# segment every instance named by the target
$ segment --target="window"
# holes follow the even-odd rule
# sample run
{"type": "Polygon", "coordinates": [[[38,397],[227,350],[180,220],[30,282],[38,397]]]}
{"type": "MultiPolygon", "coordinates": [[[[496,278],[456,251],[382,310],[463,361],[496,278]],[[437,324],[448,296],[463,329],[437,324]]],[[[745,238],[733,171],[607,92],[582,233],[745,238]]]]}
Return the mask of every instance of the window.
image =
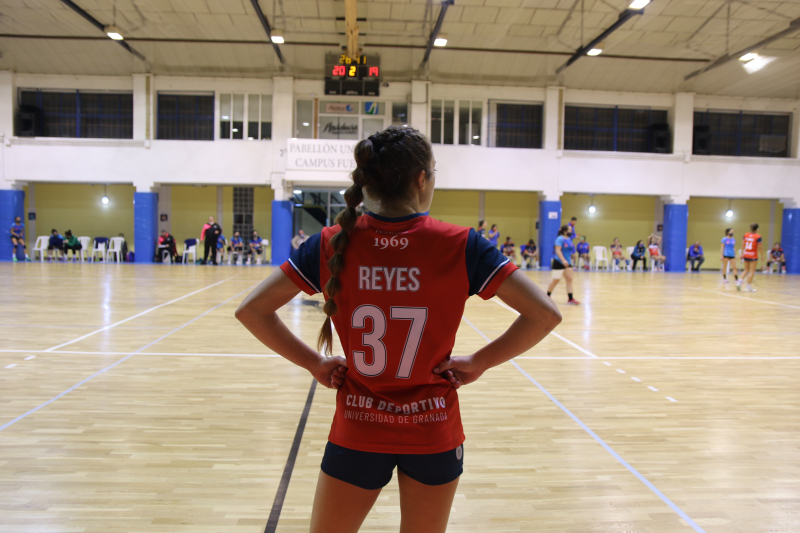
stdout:
{"type": "Polygon", "coordinates": [[[490,141],[492,146],[512,148],[542,148],[543,114],[543,104],[529,104],[490,102],[490,112],[495,121],[490,127],[490,141]]]}
{"type": "Polygon", "coordinates": [[[254,229],[253,224],[254,202],[254,187],[233,187],[233,230],[230,235],[231,238],[234,233],[238,231],[243,240],[248,243],[254,229]]]}
{"type": "Polygon", "coordinates": [[[219,95],[220,101],[220,139],[271,139],[271,129],[272,99],[270,95],[248,94],[230,94],[224,93],[219,95]],[[247,118],[246,129],[244,119],[246,114],[247,118]]]}
{"type": "MultiPolygon", "coordinates": [[[[47,137],[98,138],[133,139],[133,95],[129,93],[95,93],[76,91],[62,92],[35,90],[21,90],[20,95],[20,113],[30,113],[37,117],[31,124],[35,136],[47,137]]],[[[17,131],[18,135],[25,133],[17,131]]]]}
{"type": "Polygon", "coordinates": [[[582,150],[671,153],[670,136],[666,110],[653,110],[645,108],[595,107],[565,106],[564,148],[568,150],[582,150]]]}
{"type": "Polygon", "coordinates": [[[299,100],[296,102],[295,125],[294,137],[309,139],[313,138],[313,129],[312,125],[313,121],[313,109],[314,103],[310,100],[299,100]]]}
{"type": "Polygon", "coordinates": [[[431,100],[431,134],[430,138],[432,143],[449,144],[481,144],[482,102],[465,100],[431,100]]]}
{"type": "Polygon", "coordinates": [[[392,112],[392,124],[400,126],[409,124],[408,111],[408,102],[391,102],[392,112]]]}
{"type": "Polygon", "coordinates": [[[693,153],[701,155],[721,155],[763,157],[789,157],[789,142],[791,122],[789,114],[762,114],[738,112],[726,112],[694,111],[694,140],[693,153]]]}
{"type": "Polygon", "coordinates": [[[166,94],[158,93],[157,126],[157,138],[169,140],[214,140],[213,121],[214,115],[214,95],[208,95],[166,94]]]}

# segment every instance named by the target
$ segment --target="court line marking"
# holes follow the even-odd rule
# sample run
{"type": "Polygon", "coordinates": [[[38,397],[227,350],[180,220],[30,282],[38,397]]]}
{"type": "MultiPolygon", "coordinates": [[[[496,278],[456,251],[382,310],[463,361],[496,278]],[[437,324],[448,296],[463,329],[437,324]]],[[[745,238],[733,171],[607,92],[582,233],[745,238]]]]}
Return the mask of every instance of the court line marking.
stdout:
{"type": "Polygon", "coordinates": [[[299,450],[317,385],[317,381],[313,378],[304,408],[299,421],[287,461],[274,499],[269,518],[265,527],[265,533],[274,533],[277,527],[284,502],[299,450]]]}
{"type": "Polygon", "coordinates": [[[652,386],[651,386],[646,387],[652,391],[657,392],[658,392],[658,389],[652,386]]]}
{"type": "MultiPolygon", "coordinates": [[[[553,331],[549,334],[552,335],[592,358],[598,358],[598,356],[587,350],[578,345],[564,337],[559,334],[553,331]]],[[[503,307],[519,316],[521,314],[514,309],[503,302],[495,298],[493,298],[490,300],[503,307]]]]}
{"type": "Polygon", "coordinates": [[[54,351],[65,346],[78,342],[96,334],[110,329],[124,323],[142,316],[160,308],[171,304],[192,296],[206,290],[226,282],[231,278],[226,279],[202,288],[180,297],[158,305],[130,317],[99,329],[68,342],[57,345],[46,350],[47,352],[54,351]]]}
{"type": "Polygon", "coordinates": [[[668,397],[665,398],[667,399],[671,402],[676,402],[678,401],[673,398],[668,396],[668,397]]]}
{"type": "Polygon", "coordinates": [[[4,367],[7,369],[12,368],[17,366],[17,364],[10,364],[4,367]]]}
{"type": "Polygon", "coordinates": [[[640,379],[636,377],[632,377],[630,378],[636,382],[641,382],[641,379],[640,379]]]}
{"type": "Polygon", "coordinates": [[[800,307],[766,300],[756,299],[746,297],[732,294],[727,294],[726,292],[716,291],[691,287],[683,287],[684,289],[705,292],[719,295],[729,297],[751,301],[757,303],[761,303],[795,309],[800,309],[800,307]]]}
{"type": "MultiPolygon", "coordinates": [[[[513,358],[509,362],[531,382],[549,399],[583,429],[615,459],[638,479],[657,496],[690,526],[698,533],[705,533],[705,531],[696,523],[678,506],[664,494],[643,475],[626,461],[600,437],[575,415],[561,403],[548,391],[515,362],[513,358]]],[[[488,342],[492,341],[485,335],[473,324],[466,317],[462,317],[470,326],[488,342]]]]}
{"type": "Polygon", "coordinates": [[[135,355],[140,353],[144,350],[177,332],[241,295],[253,289],[259,283],[255,283],[246,289],[217,305],[211,308],[168,333],[139,349],[127,355],[121,359],[67,389],[56,396],[23,414],[0,426],[1,431],[52,403],[96,377],[117,366],[135,355]]]}

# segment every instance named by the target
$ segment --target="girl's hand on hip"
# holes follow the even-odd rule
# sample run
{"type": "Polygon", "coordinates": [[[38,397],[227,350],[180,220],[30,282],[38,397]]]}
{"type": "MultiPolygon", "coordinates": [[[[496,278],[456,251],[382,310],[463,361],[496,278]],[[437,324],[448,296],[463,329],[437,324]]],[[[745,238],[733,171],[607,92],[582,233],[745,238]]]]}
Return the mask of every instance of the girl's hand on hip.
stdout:
{"type": "Polygon", "coordinates": [[[328,388],[338,389],[343,385],[346,375],[347,367],[346,358],[339,356],[332,357],[321,357],[317,365],[310,370],[314,378],[322,385],[328,388]]]}
{"type": "Polygon", "coordinates": [[[457,390],[460,386],[469,384],[477,380],[486,371],[474,361],[474,356],[467,356],[465,357],[452,357],[440,364],[434,369],[434,373],[439,375],[450,382],[457,390]]]}

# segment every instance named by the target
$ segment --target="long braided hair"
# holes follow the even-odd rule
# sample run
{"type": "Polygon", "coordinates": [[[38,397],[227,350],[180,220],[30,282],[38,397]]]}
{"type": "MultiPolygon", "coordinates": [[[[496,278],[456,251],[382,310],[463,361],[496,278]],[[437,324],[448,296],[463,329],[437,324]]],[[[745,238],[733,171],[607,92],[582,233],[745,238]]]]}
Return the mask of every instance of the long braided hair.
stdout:
{"type": "Polygon", "coordinates": [[[371,199],[390,205],[410,197],[412,181],[424,171],[429,179],[432,174],[433,153],[429,142],[418,130],[407,126],[391,126],[385,130],[359,142],[355,147],[354,155],[357,166],[352,173],[353,184],[345,191],[344,196],[347,207],[339,213],[335,222],[342,228],[328,241],[335,254],[326,262],[331,275],[323,290],[327,298],[323,308],[326,319],[319,333],[317,345],[319,352],[331,355],[332,339],[331,317],[339,311],[335,299],[342,289],[339,277],[345,266],[344,253],[349,241],[349,232],[355,227],[358,217],[356,208],[364,199],[363,187],[367,187],[371,199]]]}

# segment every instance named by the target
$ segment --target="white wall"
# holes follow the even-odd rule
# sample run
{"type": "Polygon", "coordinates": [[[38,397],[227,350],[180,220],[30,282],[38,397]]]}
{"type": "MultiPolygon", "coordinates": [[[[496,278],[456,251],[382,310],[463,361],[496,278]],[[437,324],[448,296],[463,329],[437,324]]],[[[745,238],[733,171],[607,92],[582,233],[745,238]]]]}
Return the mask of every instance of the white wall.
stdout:
{"type": "MultiPolygon", "coordinates": [[[[797,100],[751,99],[679,93],[627,93],[548,88],[451,85],[422,82],[394,82],[382,88],[381,101],[410,101],[411,123],[427,130],[432,98],[482,100],[485,129],[488,125],[488,100],[545,102],[545,149],[531,150],[455,145],[434,145],[439,189],[538,191],[555,198],[564,193],[655,195],[684,200],[691,196],[800,199],[800,162],[797,158],[800,129],[800,106],[797,100]],[[560,119],[559,95],[563,95],[563,104],[640,105],[669,110],[674,139],[675,154],[637,154],[617,152],[565,151],[557,148],[560,119]],[[713,109],[786,112],[793,113],[792,159],[695,156],[690,153],[693,109],[713,109]]],[[[0,146],[0,188],[18,186],[20,182],[134,183],[139,190],[147,190],[155,184],[230,184],[253,185],[271,184],[278,199],[292,184],[285,179],[285,144],[293,129],[293,108],[295,99],[324,97],[322,80],[198,78],[151,76],[151,141],[144,136],[146,105],[144,77],[91,77],[0,74],[0,125],[10,130],[18,87],[64,89],[122,90],[134,92],[135,140],[36,139],[11,137],[6,130],[0,146]],[[192,91],[273,94],[273,141],[165,141],[155,139],[155,95],[160,91],[192,91]]],[[[307,183],[341,185],[343,176],[312,172],[294,175],[307,183]]]]}

